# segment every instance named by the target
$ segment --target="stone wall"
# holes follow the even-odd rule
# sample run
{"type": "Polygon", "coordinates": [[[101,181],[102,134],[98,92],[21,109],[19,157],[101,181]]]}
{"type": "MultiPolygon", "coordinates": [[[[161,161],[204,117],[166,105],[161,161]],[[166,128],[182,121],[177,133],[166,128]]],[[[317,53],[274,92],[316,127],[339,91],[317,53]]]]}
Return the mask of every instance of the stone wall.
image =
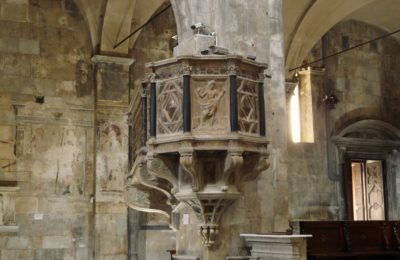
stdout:
{"type": "MultiPolygon", "coordinates": [[[[1,168],[0,173],[2,180],[17,181],[19,189],[15,197],[16,224],[20,227],[17,233],[0,233],[1,259],[90,259],[92,244],[92,205],[90,200],[93,195],[94,153],[93,109],[94,105],[90,64],[91,47],[89,35],[84,22],[72,0],[33,0],[1,0],[0,5],[0,91],[9,97],[13,108],[14,118],[12,136],[15,142],[13,153],[15,160],[13,167],[1,168]]],[[[0,116],[0,125],[7,125],[6,118],[0,116]]]]}
{"type": "MultiPolygon", "coordinates": [[[[398,89],[399,76],[397,72],[400,68],[399,57],[400,47],[398,42],[391,36],[382,40],[371,43],[326,60],[323,65],[326,69],[325,73],[315,80],[313,87],[313,99],[315,142],[294,144],[289,141],[290,163],[290,171],[292,175],[289,179],[290,195],[290,219],[340,219],[344,217],[345,207],[341,181],[342,177],[340,158],[336,158],[336,148],[331,141],[331,137],[337,135],[347,126],[360,120],[371,119],[388,123],[399,128],[398,111],[399,94],[398,89]],[[328,94],[333,90],[339,100],[335,109],[328,109],[322,102],[322,96],[328,94]]],[[[378,37],[387,33],[380,29],[365,23],[350,20],[339,23],[328,32],[324,37],[327,55],[378,37]]],[[[306,60],[311,61],[321,57],[322,53],[322,42],[318,42],[306,60]]],[[[397,216],[396,192],[398,188],[392,187],[393,194],[389,194],[392,209],[391,217],[397,216]]],[[[387,172],[391,180],[395,181],[398,170],[392,171],[387,172]]]]}

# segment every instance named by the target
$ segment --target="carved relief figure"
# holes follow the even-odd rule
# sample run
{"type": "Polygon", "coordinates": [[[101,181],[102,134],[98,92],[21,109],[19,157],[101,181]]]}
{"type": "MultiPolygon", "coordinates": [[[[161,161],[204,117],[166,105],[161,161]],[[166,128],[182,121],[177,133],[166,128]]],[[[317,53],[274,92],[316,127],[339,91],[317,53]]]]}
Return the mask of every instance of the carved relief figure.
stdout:
{"type": "Polygon", "coordinates": [[[195,90],[199,98],[198,102],[200,105],[201,112],[200,117],[200,123],[199,128],[205,128],[212,127],[214,123],[216,114],[221,98],[225,94],[225,90],[217,88],[215,80],[210,80],[205,88],[200,87],[195,90]]]}

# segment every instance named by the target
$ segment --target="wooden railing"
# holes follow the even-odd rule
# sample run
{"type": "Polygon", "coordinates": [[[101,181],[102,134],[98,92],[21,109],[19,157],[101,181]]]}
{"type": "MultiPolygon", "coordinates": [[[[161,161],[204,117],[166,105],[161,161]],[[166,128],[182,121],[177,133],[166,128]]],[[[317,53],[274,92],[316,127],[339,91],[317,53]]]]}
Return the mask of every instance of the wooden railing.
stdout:
{"type": "Polygon", "coordinates": [[[300,223],[300,232],[303,234],[310,234],[314,236],[307,241],[307,252],[309,259],[354,256],[352,257],[363,256],[371,256],[382,257],[377,259],[400,259],[400,221],[306,221],[300,223]]]}

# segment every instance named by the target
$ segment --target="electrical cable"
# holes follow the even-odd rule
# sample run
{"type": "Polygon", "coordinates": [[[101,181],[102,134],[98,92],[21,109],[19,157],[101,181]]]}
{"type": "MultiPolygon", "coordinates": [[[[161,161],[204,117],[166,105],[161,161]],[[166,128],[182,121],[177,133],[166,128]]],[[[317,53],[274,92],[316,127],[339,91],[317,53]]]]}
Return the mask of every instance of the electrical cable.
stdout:
{"type": "Polygon", "coordinates": [[[382,39],[392,35],[400,32],[400,29],[399,29],[392,32],[381,36],[371,40],[361,43],[343,50],[329,55],[316,60],[302,65],[291,69],[290,68],[289,72],[302,68],[306,67],[313,64],[327,59],[341,54],[354,49],[365,45],[382,39]]]}
{"type": "Polygon", "coordinates": [[[153,16],[146,22],[142,25],[136,29],[131,33],[119,42],[113,46],[113,49],[116,49],[118,47],[127,40],[143,28],[147,25],[164,12],[169,8],[171,7],[171,4],[168,4],[167,6],[158,13],[153,16]]]}

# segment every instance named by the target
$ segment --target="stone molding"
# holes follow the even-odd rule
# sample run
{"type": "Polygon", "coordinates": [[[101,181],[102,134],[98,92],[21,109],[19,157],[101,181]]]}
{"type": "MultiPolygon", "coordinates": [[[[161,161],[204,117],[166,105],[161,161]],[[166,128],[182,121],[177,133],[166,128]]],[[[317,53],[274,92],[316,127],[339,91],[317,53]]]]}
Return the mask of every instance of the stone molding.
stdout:
{"type": "Polygon", "coordinates": [[[98,55],[94,55],[91,59],[92,62],[95,63],[112,63],[121,65],[125,65],[129,66],[133,64],[135,61],[135,59],[122,57],[112,56],[98,55]]]}

